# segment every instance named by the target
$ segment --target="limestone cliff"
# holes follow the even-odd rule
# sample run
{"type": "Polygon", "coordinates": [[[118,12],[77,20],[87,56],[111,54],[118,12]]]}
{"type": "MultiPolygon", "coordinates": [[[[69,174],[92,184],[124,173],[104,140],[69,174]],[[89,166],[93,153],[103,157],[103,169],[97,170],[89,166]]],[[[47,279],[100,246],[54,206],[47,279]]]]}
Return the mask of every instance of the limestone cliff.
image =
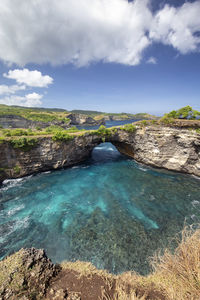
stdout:
{"type": "MultiPolygon", "coordinates": [[[[133,158],[137,161],[152,166],[195,175],[200,177],[200,134],[193,130],[165,127],[156,125],[147,127],[137,126],[136,132],[128,132],[119,128],[113,131],[111,135],[105,137],[105,140],[114,144],[120,152],[133,158]]],[[[87,132],[83,135],[78,135],[72,140],[65,142],[54,142],[51,137],[39,137],[37,142],[29,151],[25,151],[19,148],[14,148],[9,141],[5,141],[0,144],[0,180],[8,178],[15,178],[31,174],[38,172],[70,166],[82,162],[90,155],[93,148],[102,142],[102,137],[94,133],[87,132]]]]}
{"type": "Polygon", "coordinates": [[[98,119],[100,120],[95,120],[95,119],[87,115],[74,113],[72,113],[67,116],[67,118],[68,118],[71,120],[70,124],[73,125],[100,125],[105,124],[105,122],[104,118],[98,119]]]}
{"type": "Polygon", "coordinates": [[[15,115],[1,115],[0,118],[0,126],[4,128],[37,128],[35,127],[45,128],[49,126],[54,125],[60,126],[66,129],[67,128],[69,127],[70,122],[65,123],[67,122],[57,120],[49,122],[41,122],[37,121],[29,120],[21,116],[15,115]]]}

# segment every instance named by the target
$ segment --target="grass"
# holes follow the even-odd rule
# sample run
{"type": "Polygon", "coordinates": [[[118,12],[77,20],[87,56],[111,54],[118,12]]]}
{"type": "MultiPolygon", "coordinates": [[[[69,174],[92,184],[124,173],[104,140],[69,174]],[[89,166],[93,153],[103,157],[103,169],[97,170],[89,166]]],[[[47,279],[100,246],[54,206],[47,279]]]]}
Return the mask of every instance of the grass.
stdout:
{"type": "Polygon", "coordinates": [[[52,136],[52,140],[55,141],[66,142],[74,139],[76,137],[73,135],[68,134],[66,131],[59,131],[53,134],[55,135],[52,136]]]}
{"type": "Polygon", "coordinates": [[[182,237],[178,247],[173,255],[168,249],[163,255],[156,254],[152,259],[152,265],[154,272],[146,277],[140,276],[136,274],[126,273],[118,276],[117,287],[117,294],[126,294],[129,288],[130,292],[127,296],[127,298],[124,295],[124,300],[131,296],[135,293],[139,298],[139,296],[146,300],[149,299],[150,295],[154,295],[155,299],[182,300],[195,300],[200,299],[200,229],[198,229],[194,232],[190,229],[187,228],[183,230],[182,237]]]}
{"type": "Polygon", "coordinates": [[[137,128],[135,128],[137,127],[131,124],[127,124],[121,127],[120,128],[120,129],[129,133],[131,133],[135,132],[137,128]]]}
{"type": "Polygon", "coordinates": [[[36,121],[45,123],[50,122],[57,121],[61,121],[65,123],[67,123],[71,120],[67,118],[69,112],[63,110],[44,109],[34,108],[29,108],[10,106],[4,105],[0,105],[0,116],[13,115],[19,116],[24,118],[28,120],[36,121]]]}
{"type": "Polygon", "coordinates": [[[182,233],[182,236],[179,242],[179,245],[173,254],[167,249],[162,256],[158,252],[151,260],[153,270],[152,273],[147,276],[142,276],[132,272],[128,272],[117,275],[108,274],[105,270],[97,270],[91,263],[78,261],[76,262],[65,262],[60,265],[64,269],[75,271],[78,273],[79,278],[84,276],[90,278],[96,275],[102,278],[110,291],[114,286],[114,294],[111,298],[110,293],[106,293],[102,290],[101,300],[155,300],[200,300],[200,228],[195,231],[189,228],[185,228],[182,233]]]}

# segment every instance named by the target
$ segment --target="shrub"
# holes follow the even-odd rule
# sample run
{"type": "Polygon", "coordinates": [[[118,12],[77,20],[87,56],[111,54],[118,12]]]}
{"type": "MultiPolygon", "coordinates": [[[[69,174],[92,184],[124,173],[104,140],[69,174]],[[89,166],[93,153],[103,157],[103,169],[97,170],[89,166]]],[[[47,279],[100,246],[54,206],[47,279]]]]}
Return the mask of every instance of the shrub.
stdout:
{"type": "Polygon", "coordinates": [[[55,141],[60,141],[64,142],[69,141],[75,138],[74,137],[73,135],[70,135],[64,131],[58,131],[52,136],[52,140],[55,141]]]}
{"type": "Polygon", "coordinates": [[[5,140],[5,138],[4,137],[0,137],[0,144],[4,142],[5,140]]]}
{"type": "Polygon", "coordinates": [[[103,137],[108,137],[112,135],[111,130],[110,130],[103,125],[101,125],[96,132],[97,134],[98,135],[99,135],[103,137]]]}
{"type": "Polygon", "coordinates": [[[196,131],[199,135],[200,133],[200,128],[197,128],[196,131]]]}
{"type": "Polygon", "coordinates": [[[26,135],[24,136],[28,135],[28,134],[27,130],[16,128],[18,129],[5,129],[3,132],[4,135],[8,137],[13,136],[22,136],[26,135]]]}
{"type": "Polygon", "coordinates": [[[140,122],[143,126],[147,126],[148,124],[149,123],[145,120],[143,120],[140,122]]]}
{"type": "Polygon", "coordinates": [[[50,133],[54,133],[59,131],[63,131],[64,129],[60,126],[56,125],[52,125],[50,126],[49,126],[45,128],[45,132],[50,133]]]}
{"type": "Polygon", "coordinates": [[[165,114],[160,120],[161,123],[167,125],[173,124],[174,123],[174,119],[173,118],[168,116],[168,114],[165,114]]]}
{"type": "Polygon", "coordinates": [[[38,141],[39,140],[35,138],[31,138],[23,137],[24,138],[14,139],[10,141],[10,142],[14,148],[18,148],[24,151],[28,151],[30,150],[37,145],[38,141]]]}
{"type": "Polygon", "coordinates": [[[13,169],[13,170],[15,173],[16,174],[20,174],[21,169],[17,164],[13,169]]]}
{"type": "Polygon", "coordinates": [[[125,131],[129,133],[132,133],[136,131],[136,127],[134,125],[130,124],[127,124],[122,127],[120,127],[120,129],[125,131]]]}
{"type": "Polygon", "coordinates": [[[167,115],[169,118],[178,119],[187,119],[194,120],[200,117],[200,112],[196,110],[193,110],[191,106],[186,106],[178,110],[174,110],[167,114],[167,115]]]}

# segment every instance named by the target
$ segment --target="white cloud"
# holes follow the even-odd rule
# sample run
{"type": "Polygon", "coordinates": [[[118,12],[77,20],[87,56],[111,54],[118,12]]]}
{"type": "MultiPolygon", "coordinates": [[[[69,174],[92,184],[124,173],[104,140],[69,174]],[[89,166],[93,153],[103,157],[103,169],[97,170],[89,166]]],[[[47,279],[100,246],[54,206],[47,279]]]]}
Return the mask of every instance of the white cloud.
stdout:
{"type": "Polygon", "coordinates": [[[26,86],[24,85],[9,85],[11,86],[5,85],[0,85],[0,95],[5,94],[14,94],[18,91],[27,89],[26,88],[26,86]]]}
{"type": "Polygon", "coordinates": [[[36,107],[41,105],[42,104],[41,100],[43,96],[39,94],[35,93],[31,93],[24,96],[20,96],[14,95],[5,97],[1,99],[0,100],[0,104],[12,105],[16,105],[30,107],[36,107]]]}
{"type": "Polygon", "coordinates": [[[47,75],[42,75],[42,73],[41,72],[36,70],[32,71],[29,70],[25,68],[23,69],[19,69],[9,70],[8,74],[4,73],[3,76],[7,78],[17,80],[15,81],[19,84],[24,84],[31,87],[40,87],[40,88],[44,87],[48,87],[48,85],[53,83],[53,78],[47,75]]]}
{"type": "Polygon", "coordinates": [[[164,43],[162,44],[170,45],[177,49],[180,53],[185,54],[189,52],[198,51],[200,50],[200,38],[197,33],[200,31],[200,1],[196,1],[192,3],[184,3],[181,7],[177,8],[171,7],[169,5],[165,5],[163,9],[157,13],[153,19],[150,32],[150,38],[156,41],[164,43]]]}
{"type": "Polygon", "coordinates": [[[128,65],[135,65],[139,64],[142,58],[144,49],[154,42],[160,42],[164,44],[171,45],[183,54],[193,51],[199,51],[200,39],[196,33],[200,28],[200,0],[193,3],[188,2],[177,8],[167,5],[156,13],[152,13],[150,4],[150,0],[135,0],[131,3],[126,0],[43,0],[39,1],[31,0],[0,0],[0,59],[8,63],[15,63],[22,66],[28,63],[45,63],[58,64],[73,63],[79,66],[84,66],[90,63],[99,61],[120,63],[128,65]]]}
{"type": "Polygon", "coordinates": [[[151,64],[157,64],[157,59],[154,57],[150,57],[146,62],[146,63],[151,64]]]}
{"type": "Polygon", "coordinates": [[[53,64],[73,63],[80,66],[83,66],[94,61],[114,62],[131,65],[135,65],[140,63],[143,51],[150,43],[148,36],[146,34],[152,17],[150,9],[148,7],[148,0],[138,0],[131,2],[124,0],[81,0],[77,1],[71,0],[44,0],[40,1],[30,0],[20,0],[15,1],[11,0],[0,0],[0,58],[7,62],[13,62],[19,65],[24,65],[30,62],[39,64],[49,62],[53,64]]]}

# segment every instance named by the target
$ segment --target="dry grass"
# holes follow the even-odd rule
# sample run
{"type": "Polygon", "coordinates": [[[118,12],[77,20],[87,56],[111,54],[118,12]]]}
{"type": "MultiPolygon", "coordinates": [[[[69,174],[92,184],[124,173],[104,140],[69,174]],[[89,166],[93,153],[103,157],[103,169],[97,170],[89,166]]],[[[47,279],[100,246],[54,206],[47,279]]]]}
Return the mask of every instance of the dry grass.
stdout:
{"type": "Polygon", "coordinates": [[[156,254],[152,260],[152,265],[154,269],[154,272],[146,277],[131,273],[125,273],[119,276],[118,277],[116,285],[116,300],[149,299],[155,300],[155,299],[178,300],[200,300],[200,228],[194,232],[187,228],[182,232],[182,239],[178,247],[172,255],[167,249],[163,256],[156,254]],[[133,298],[138,297],[140,298],[133,298]]]}
{"type": "Polygon", "coordinates": [[[186,299],[190,300],[195,299],[200,299],[200,229],[198,229],[194,232],[190,229],[187,228],[183,230],[182,239],[173,256],[167,249],[163,256],[156,255],[152,262],[155,272],[149,278],[153,281],[160,284],[164,287],[167,292],[169,299],[186,299]]]}
{"type": "Polygon", "coordinates": [[[102,294],[97,300],[200,300],[200,229],[193,231],[187,228],[183,230],[182,237],[178,247],[173,254],[166,250],[163,256],[156,254],[152,259],[153,273],[147,276],[141,276],[133,272],[129,272],[118,275],[112,275],[105,271],[96,269],[91,263],[80,262],[80,261],[74,263],[64,262],[61,267],[76,271],[80,276],[92,277],[93,275],[97,275],[101,277],[109,288],[107,291],[102,287],[102,294]],[[108,292],[114,285],[114,295],[110,296],[108,292]]]}

